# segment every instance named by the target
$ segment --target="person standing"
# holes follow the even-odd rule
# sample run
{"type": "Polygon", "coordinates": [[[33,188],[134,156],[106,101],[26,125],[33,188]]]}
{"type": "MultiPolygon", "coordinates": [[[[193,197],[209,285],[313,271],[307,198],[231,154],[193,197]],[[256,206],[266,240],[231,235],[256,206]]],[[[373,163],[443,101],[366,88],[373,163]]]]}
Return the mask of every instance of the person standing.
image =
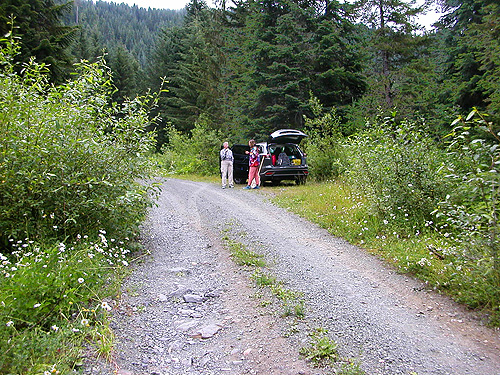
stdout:
{"type": "Polygon", "coordinates": [[[229,146],[228,142],[224,142],[223,147],[220,152],[221,165],[222,183],[222,188],[225,189],[228,183],[230,188],[234,188],[233,173],[233,160],[234,162],[233,154],[229,146]]]}
{"type": "Polygon", "coordinates": [[[252,189],[259,189],[260,182],[259,173],[259,168],[260,160],[259,151],[257,146],[255,140],[251,139],[249,142],[250,151],[245,151],[245,153],[249,155],[249,168],[248,185],[243,189],[251,189],[252,182],[255,178],[256,186],[252,189]]]}

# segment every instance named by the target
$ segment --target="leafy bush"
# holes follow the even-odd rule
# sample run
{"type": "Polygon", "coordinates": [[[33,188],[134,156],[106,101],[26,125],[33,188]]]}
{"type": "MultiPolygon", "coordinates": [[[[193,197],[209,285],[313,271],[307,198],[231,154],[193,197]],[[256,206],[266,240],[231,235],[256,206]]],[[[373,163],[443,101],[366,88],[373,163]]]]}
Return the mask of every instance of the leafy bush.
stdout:
{"type": "Polygon", "coordinates": [[[438,202],[444,198],[448,189],[447,181],[437,172],[442,164],[446,159],[446,153],[415,123],[405,121],[396,125],[391,117],[381,123],[371,127],[366,131],[357,135],[350,146],[350,163],[348,175],[351,182],[364,192],[369,202],[373,213],[386,223],[394,223],[400,228],[422,229],[432,218],[431,214],[436,208],[438,202]]]}
{"type": "Polygon", "coordinates": [[[454,124],[459,124],[450,135],[452,139],[449,149],[450,159],[454,161],[441,171],[456,186],[449,193],[436,211],[437,217],[442,219],[448,227],[446,233],[458,249],[457,254],[463,265],[462,271],[467,281],[461,299],[472,306],[487,306],[493,309],[500,321],[500,310],[500,243],[499,239],[500,231],[499,213],[500,209],[500,137],[497,126],[484,115],[475,109],[465,118],[459,117],[454,124]]]}
{"type": "Polygon", "coordinates": [[[336,114],[335,109],[330,113],[324,114],[319,100],[315,98],[310,98],[310,105],[314,115],[313,119],[305,117],[305,131],[308,136],[303,142],[303,146],[304,150],[307,154],[309,170],[312,177],[318,181],[322,181],[335,178],[345,171],[344,151],[342,147],[343,135],[342,137],[340,119],[336,114]]]}
{"type": "Polygon", "coordinates": [[[10,35],[0,41],[0,238],[3,246],[0,256],[0,374],[46,374],[69,373],[77,367],[84,345],[101,355],[109,354],[113,338],[107,324],[107,313],[112,307],[103,298],[110,294],[119,269],[128,265],[126,244],[118,240],[107,240],[106,236],[116,234],[125,239],[127,233],[134,233],[149,204],[150,185],[137,182],[147,176],[147,154],[153,142],[153,136],[143,130],[148,121],[147,106],[153,98],[149,96],[128,101],[120,107],[109,104],[112,85],[105,64],[79,64],[75,80],[57,87],[47,84],[47,67],[32,61],[24,67],[23,74],[16,74],[11,60],[20,47],[10,35]],[[85,233],[97,233],[92,241],[85,233]]]}
{"type": "Polygon", "coordinates": [[[187,174],[194,173],[204,175],[215,175],[219,173],[219,153],[222,143],[222,136],[218,130],[211,129],[207,121],[202,117],[196,124],[190,135],[181,132],[171,126],[168,131],[168,144],[162,148],[162,155],[156,158],[162,168],[166,169],[167,173],[187,174]]]}
{"type": "Polygon", "coordinates": [[[121,107],[108,104],[112,87],[107,68],[103,63],[95,64],[82,63],[77,66],[78,72],[74,80],[56,87],[49,84],[47,78],[47,68],[33,61],[25,67],[23,75],[16,74],[11,62],[11,54],[17,51],[16,43],[11,39],[2,39],[3,46],[0,50],[0,231],[4,245],[9,237],[16,238],[52,236],[74,236],[87,230],[107,229],[108,233],[137,225],[146,208],[148,185],[137,184],[137,179],[146,177],[146,152],[153,144],[153,135],[144,131],[148,118],[146,108],[152,98],[148,96],[128,101],[121,107]]]}

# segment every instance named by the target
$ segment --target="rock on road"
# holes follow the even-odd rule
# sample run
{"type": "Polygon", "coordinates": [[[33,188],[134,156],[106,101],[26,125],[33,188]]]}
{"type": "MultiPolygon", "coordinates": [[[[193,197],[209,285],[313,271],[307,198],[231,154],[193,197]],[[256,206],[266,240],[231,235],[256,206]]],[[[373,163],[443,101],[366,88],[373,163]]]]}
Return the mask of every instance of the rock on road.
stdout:
{"type": "Polygon", "coordinates": [[[83,372],[94,374],[174,374],[332,374],[331,369],[313,367],[300,357],[299,349],[307,344],[310,330],[322,327],[336,343],[341,357],[354,359],[367,374],[436,374],[471,374],[500,375],[500,331],[482,326],[473,313],[428,289],[423,283],[400,274],[362,250],[330,235],[324,230],[270,203],[265,192],[252,190],[221,189],[219,185],[173,179],[162,180],[162,193],[143,227],[142,241],[150,254],[137,264],[124,284],[121,298],[114,308],[111,326],[116,334],[116,346],[112,365],[89,359],[83,372]],[[283,316],[268,304],[249,276],[253,271],[235,265],[224,242],[227,237],[264,256],[267,266],[266,270],[290,290],[300,294],[304,304],[304,319],[283,316]]]}

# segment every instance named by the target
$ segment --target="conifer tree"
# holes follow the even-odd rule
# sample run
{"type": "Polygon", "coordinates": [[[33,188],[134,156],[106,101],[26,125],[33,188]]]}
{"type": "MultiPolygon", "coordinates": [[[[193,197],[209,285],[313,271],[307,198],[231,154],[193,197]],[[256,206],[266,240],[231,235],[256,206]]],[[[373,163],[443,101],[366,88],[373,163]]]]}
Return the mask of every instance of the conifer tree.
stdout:
{"type": "Polygon", "coordinates": [[[61,15],[71,10],[71,1],[58,6],[53,0],[1,0],[0,5],[0,35],[4,35],[10,31],[9,18],[14,17],[15,34],[21,38],[21,53],[15,58],[18,63],[27,63],[32,56],[36,57],[38,62],[48,64],[51,73],[50,77],[55,82],[59,82],[65,79],[71,67],[71,59],[67,49],[71,42],[76,28],[61,25],[61,15]]]}
{"type": "Polygon", "coordinates": [[[415,6],[415,0],[408,1],[400,0],[358,0],[355,5],[362,20],[368,28],[367,33],[368,46],[372,52],[372,67],[368,74],[372,79],[372,95],[381,96],[376,105],[386,109],[392,109],[395,103],[395,98],[398,94],[398,71],[415,58],[415,53],[420,47],[421,40],[414,34],[420,27],[415,21],[416,16],[423,12],[424,6],[415,6]]]}

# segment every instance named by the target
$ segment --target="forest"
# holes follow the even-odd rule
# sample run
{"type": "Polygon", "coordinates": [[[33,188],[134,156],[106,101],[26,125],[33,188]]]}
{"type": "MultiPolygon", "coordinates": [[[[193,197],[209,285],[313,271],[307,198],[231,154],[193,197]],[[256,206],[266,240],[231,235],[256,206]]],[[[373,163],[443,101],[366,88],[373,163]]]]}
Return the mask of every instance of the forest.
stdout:
{"type": "Polygon", "coordinates": [[[23,42],[22,60],[27,61],[32,51],[39,60],[52,64],[51,73],[55,82],[66,79],[71,72],[71,62],[83,59],[93,61],[105,53],[117,90],[112,97],[118,101],[144,92],[165,90],[153,115],[160,115],[157,149],[168,141],[167,131],[170,125],[182,132],[190,132],[201,117],[211,129],[222,130],[229,138],[240,141],[249,137],[264,138],[274,130],[285,127],[304,129],[306,118],[315,118],[310,100],[317,99],[326,113],[333,110],[340,118],[342,135],[349,136],[364,128],[369,119],[394,114],[396,120],[409,119],[425,124],[426,130],[437,137],[447,134],[455,117],[476,107],[494,116],[499,110],[498,5],[493,0],[438,0],[418,6],[412,1],[362,0],[351,3],[332,1],[250,1],[220,4],[210,9],[204,1],[193,0],[185,9],[177,11],[140,8],[101,1],[54,2],[52,7],[38,15],[52,20],[40,28],[19,3],[8,0],[0,5],[1,33],[6,34],[8,15],[15,14],[17,31],[23,42]],[[430,31],[417,24],[418,18],[432,7],[439,7],[443,15],[430,31]]]}
{"type": "Polygon", "coordinates": [[[310,174],[307,186],[281,187],[272,191],[287,208],[293,208],[330,231],[385,258],[399,270],[423,278],[430,286],[483,313],[488,324],[500,326],[500,119],[500,6],[496,0],[428,0],[421,5],[405,0],[362,0],[346,3],[330,0],[273,0],[224,2],[210,8],[204,1],[193,0],[182,10],[161,10],[90,0],[2,0],[0,7],[0,349],[0,374],[67,373],[81,367],[82,346],[106,357],[114,348],[108,316],[125,270],[136,249],[140,225],[159,190],[150,176],[179,174],[218,176],[218,154],[222,141],[245,143],[251,138],[264,142],[272,131],[282,128],[302,129],[308,136],[301,145],[306,153],[310,174]],[[430,30],[422,28],[416,20],[431,7],[437,7],[443,15],[430,30]],[[317,204],[319,196],[328,197],[328,204],[317,204]]]}

